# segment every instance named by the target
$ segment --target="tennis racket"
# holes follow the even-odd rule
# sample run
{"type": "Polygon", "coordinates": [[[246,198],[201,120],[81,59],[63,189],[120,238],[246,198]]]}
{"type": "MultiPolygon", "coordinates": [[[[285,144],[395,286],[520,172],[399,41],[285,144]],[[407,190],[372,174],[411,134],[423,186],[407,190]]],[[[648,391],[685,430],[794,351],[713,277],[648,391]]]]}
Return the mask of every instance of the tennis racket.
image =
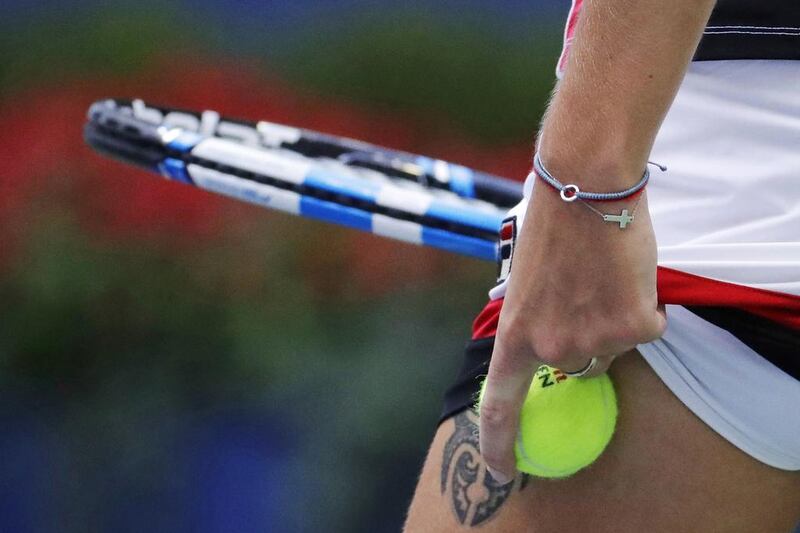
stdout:
{"type": "Polygon", "coordinates": [[[222,117],[214,111],[195,112],[149,105],[140,100],[102,100],[90,106],[84,132],[86,142],[101,153],[160,174],[164,177],[265,207],[362,230],[386,237],[437,248],[460,254],[493,261],[498,257],[497,236],[507,210],[522,198],[522,185],[517,182],[483,173],[458,165],[345,138],[263,121],[256,123],[222,117]]]}

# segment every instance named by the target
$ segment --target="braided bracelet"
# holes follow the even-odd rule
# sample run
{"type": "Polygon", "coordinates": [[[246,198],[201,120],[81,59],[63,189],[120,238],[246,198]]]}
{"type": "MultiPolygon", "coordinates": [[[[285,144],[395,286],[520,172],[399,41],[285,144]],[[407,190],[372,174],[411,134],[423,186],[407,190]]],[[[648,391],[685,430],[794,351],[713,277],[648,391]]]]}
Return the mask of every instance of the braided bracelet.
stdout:
{"type": "MultiPolygon", "coordinates": [[[[537,151],[534,157],[534,174],[546,183],[557,190],[562,200],[566,202],[573,202],[580,199],[583,205],[600,216],[606,222],[613,222],[619,224],[620,229],[624,229],[633,222],[635,213],[641,200],[640,196],[630,213],[627,209],[623,209],[619,215],[603,213],[588,203],[590,201],[615,201],[627,199],[641,192],[646,185],[650,177],[649,169],[645,168],[643,175],[639,182],[627,189],[621,191],[606,193],[586,192],[579,189],[577,185],[571,184],[564,185],[546,170],[537,151]]],[[[652,162],[648,162],[663,171],[667,170],[665,166],[652,162]]]]}

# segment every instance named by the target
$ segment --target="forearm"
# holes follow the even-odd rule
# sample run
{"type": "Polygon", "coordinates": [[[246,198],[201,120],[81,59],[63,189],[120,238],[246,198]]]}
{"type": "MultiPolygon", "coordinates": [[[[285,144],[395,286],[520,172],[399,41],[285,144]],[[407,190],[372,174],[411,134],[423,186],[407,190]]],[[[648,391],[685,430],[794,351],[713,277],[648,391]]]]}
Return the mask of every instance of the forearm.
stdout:
{"type": "Polygon", "coordinates": [[[539,151],[549,170],[562,180],[590,190],[613,190],[625,188],[640,178],[659,127],[681,82],[715,2],[711,0],[585,0],[564,76],[559,84],[543,123],[539,151]]]}
{"type": "MultiPolygon", "coordinates": [[[[513,451],[517,435],[520,408],[525,400],[534,370],[543,362],[569,372],[587,368],[596,373],[606,370],[615,357],[662,336],[667,320],[658,307],[656,284],[657,254],[654,231],[647,213],[647,197],[642,195],[635,204],[621,201],[622,206],[603,204],[604,212],[611,214],[616,207],[638,208],[635,221],[628,227],[607,223],[590,210],[563,201],[550,187],[535,187],[515,246],[513,267],[499,320],[480,413],[480,449],[494,478],[503,481],[511,479],[516,468],[513,451]]],[[[713,5],[713,0],[585,0],[565,74],[543,123],[539,154],[550,171],[563,182],[591,191],[611,191],[624,189],[640,179],[658,128],[678,88],[713,5]]]]}

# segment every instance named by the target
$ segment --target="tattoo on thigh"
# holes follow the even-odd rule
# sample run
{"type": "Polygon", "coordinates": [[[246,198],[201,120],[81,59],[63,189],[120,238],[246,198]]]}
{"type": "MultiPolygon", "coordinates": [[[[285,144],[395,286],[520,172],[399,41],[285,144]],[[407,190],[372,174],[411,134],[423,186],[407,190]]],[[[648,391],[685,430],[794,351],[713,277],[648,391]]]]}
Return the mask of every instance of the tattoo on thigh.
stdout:
{"type": "Polygon", "coordinates": [[[499,484],[488,472],[482,461],[479,450],[478,425],[477,416],[472,411],[468,410],[454,417],[455,427],[453,433],[445,444],[441,469],[441,493],[449,498],[455,516],[460,524],[471,527],[479,526],[493,518],[514,491],[524,489],[529,479],[527,475],[518,476],[515,480],[504,485],[499,484]]]}

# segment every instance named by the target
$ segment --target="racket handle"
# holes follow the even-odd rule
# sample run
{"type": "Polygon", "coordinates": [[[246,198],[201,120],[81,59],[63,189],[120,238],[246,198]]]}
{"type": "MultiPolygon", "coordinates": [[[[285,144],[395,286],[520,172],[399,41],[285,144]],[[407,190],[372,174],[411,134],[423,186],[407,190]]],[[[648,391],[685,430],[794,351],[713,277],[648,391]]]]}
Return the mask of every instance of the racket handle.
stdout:
{"type": "Polygon", "coordinates": [[[475,197],[499,206],[515,206],[523,197],[523,184],[519,182],[476,171],[473,175],[475,197]]]}

